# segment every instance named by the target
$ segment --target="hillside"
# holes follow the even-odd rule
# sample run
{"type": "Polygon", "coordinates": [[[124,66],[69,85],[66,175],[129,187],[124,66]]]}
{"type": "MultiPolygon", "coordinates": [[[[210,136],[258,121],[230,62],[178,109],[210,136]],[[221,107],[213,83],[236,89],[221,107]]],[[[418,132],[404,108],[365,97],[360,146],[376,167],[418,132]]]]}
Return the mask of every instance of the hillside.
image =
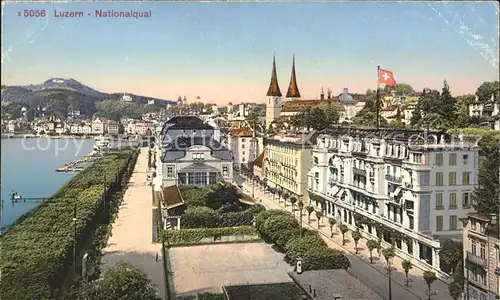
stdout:
{"type": "MultiPolygon", "coordinates": [[[[95,107],[96,103],[104,100],[115,100],[119,101],[122,97],[124,93],[115,93],[113,94],[103,93],[81,83],[74,79],[51,78],[43,83],[24,86],[2,86],[1,93],[1,99],[2,103],[11,103],[25,106],[29,109],[57,107],[61,105],[75,110],[79,110],[83,114],[89,116],[95,112],[95,107]]],[[[132,102],[141,103],[145,104],[152,100],[158,105],[176,104],[176,101],[172,101],[131,94],[126,94],[131,97],[132,102]]]]}

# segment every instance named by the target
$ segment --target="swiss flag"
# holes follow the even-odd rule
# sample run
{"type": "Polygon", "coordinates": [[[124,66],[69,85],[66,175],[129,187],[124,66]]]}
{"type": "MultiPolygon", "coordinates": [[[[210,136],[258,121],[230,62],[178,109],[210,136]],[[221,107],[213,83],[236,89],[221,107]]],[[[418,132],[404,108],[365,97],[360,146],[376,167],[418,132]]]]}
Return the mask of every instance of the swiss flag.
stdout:
{"type": "Polygon", "coordinates": [[[396,82],[393,76],[393,72],[388,70],[383,69],[379,69],[379,83],[382,83],[386,85],[387,86],[394,87],[396,84],[396,82]]]}

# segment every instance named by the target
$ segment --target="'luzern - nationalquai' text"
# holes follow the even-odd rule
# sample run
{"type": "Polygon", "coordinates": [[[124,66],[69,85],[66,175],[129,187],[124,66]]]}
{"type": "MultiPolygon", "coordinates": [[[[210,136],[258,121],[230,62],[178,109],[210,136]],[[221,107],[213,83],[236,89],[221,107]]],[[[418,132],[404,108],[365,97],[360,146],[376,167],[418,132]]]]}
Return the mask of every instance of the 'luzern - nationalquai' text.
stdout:
{"type": "Polygon", "coordinates": [[[133,18],[137,19],[144,18],[151,18],[152,14],[152,10],[146,11],[140,11],[142,12],[130,10],[131,11],[125,11],[103,10],[95,10],[95,15],[93,16],[100,18],[133,18]]]}

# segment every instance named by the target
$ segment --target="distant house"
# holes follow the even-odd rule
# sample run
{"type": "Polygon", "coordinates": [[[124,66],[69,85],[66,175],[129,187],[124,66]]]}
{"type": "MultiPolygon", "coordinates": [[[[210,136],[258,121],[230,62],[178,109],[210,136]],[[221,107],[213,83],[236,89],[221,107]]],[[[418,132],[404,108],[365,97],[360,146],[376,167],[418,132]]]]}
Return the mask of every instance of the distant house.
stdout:
{"type": "Polygon", "coordinates": [[[110,120],[107,124],[107,133],[114,135],[122,134],[124,130],[123,129],[123,125],[119,122],[113,121],[115,120],[110,120]]]}
{"type": "Polygon", "coordinates": [[[7,127],[7,131],[10,132],[16,132],[19,128],[18,123],[12,120],[8,122],[7,127]]]}
{"type": "Polygon", "coordinates": [[[104,120],[98,117],[92,121],[92,133],[95,134],[105,134],[106,132],[105,128],[106,130],[105,122],[104,120]]]}

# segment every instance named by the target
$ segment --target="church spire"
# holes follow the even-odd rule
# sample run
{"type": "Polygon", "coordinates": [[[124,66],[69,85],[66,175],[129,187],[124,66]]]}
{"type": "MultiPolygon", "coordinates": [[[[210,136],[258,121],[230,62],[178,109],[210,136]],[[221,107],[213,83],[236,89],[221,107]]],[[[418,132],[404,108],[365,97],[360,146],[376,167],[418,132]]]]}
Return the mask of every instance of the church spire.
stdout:
{"type": "Polygon", "coordinates": [[[292,69],[289,87],[286,96],[288,98],[300,98],[300,92],[299,92],[296,80],[295,67],[295,60],[293,55],[293,58],[292,69]]]}
{"type": "Polygon", "coordinates": [[[272,75],[270,85],[267,94],[267,96],[280,97],[282,96],[281,92],[279,88],[277,77],[276,66],[275,57],[273,54],[273,62],[272,75]]]}

